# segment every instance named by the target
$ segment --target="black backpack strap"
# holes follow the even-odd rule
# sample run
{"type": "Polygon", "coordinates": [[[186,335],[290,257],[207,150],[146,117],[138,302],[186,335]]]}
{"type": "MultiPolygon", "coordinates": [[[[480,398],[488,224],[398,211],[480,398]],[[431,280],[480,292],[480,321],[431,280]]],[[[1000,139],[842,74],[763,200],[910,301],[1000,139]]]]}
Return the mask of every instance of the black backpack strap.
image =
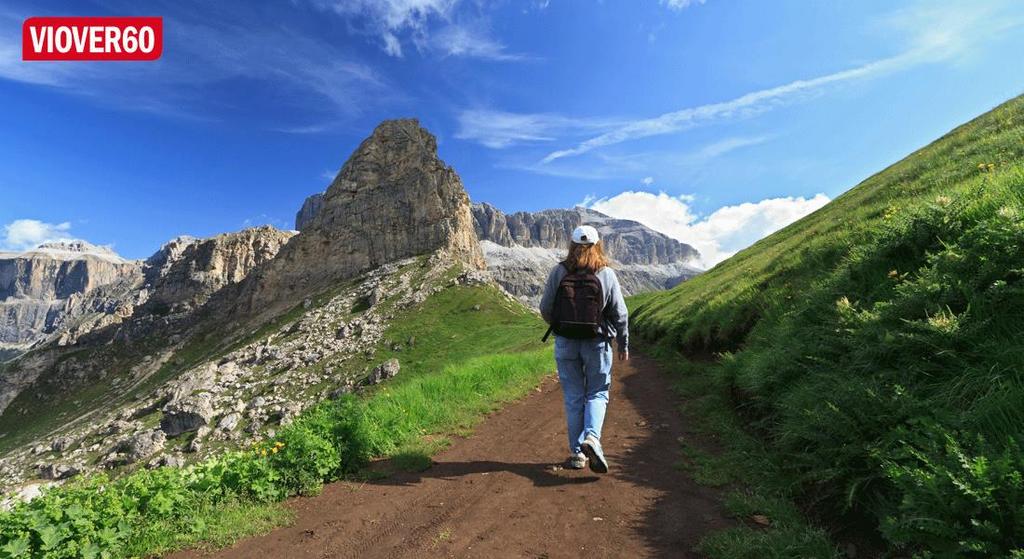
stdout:
{"type": "MultiPolygon", "coordinates": [[[[546,343],[555,326],[553,322],[548,328],[541,340],[542,343],[546,343]]],[[[561,290],[561,279],[556,287],[556,291],[553,299],[556,303],[558,295],[561,290]]],[[[571,273],[568,267],[564,261],[562,261],[557,264],[565,270],[567,274],[571,273]]]]}
{"type": "Polygon", "coordinates": [[[546,332],[542,338],[541,340],[543,344],[544,343],[545,343],[552,332],[553,330],[553,326],[549,326],[546,332]]]}

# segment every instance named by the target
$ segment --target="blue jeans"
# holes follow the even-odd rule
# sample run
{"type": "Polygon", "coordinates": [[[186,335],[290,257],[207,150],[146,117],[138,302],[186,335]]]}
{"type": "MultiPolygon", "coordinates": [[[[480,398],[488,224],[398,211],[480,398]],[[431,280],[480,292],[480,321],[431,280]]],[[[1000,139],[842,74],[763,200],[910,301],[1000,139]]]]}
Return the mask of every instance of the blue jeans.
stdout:
{"type": "Polygon", "coordinates": [[[574,340],[555,335],[555,355],[560,383],[563,392],[568,431],[569,451],[574,454],[580,452],[580,445],[588,434],[600,439],[602,427],[608,401],[611,378],[612,356],[611,342],[602,339],[574,340]]]}

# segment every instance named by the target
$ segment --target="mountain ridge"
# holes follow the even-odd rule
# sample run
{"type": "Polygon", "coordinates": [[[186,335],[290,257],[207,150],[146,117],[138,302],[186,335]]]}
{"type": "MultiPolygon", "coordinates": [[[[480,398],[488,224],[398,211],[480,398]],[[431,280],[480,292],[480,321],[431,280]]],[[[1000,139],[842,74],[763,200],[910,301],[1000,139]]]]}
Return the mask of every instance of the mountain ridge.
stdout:
{"type": "Polygon", "coordinates": [[[632,294],[669,288],[700,273],[694,263],[699,259],[699,252],[692,247],[651,229],[636,221],[617,219],[588,208],[579,207],[507,214],[487,203],[475,203],[473,207],[474,226],[483,250],[488,269],[502,287],[528,304],[535,306],[539,301],[541,292],[551,268],[564,258],[569,245],[573,229],[584,224],[593,225],[598,229],[605,251],[611,259],[625,293],[632,294]]]}

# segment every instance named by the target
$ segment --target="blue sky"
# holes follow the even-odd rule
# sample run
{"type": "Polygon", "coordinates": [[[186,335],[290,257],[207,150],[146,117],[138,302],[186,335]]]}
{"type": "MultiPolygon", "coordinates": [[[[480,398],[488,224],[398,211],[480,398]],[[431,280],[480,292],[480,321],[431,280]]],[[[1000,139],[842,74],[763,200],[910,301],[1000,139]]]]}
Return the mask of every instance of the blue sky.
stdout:
{"type": "Polygon", "coordinates": [[[701,249],[709,265],[826,202],[866,177],[977,114],[1024,91],[1024,4],[1012,1],[943,2],[673,1],[296,0],[277,2],[15,2],[0,8],[0,249],[20,249],[47,238],[74,237],[109,245],[126,257],[145,257],[176,235],[206,236],[266,222],[287,229],[305,196],[323,189],[360,140],[383,118],[414,116],[439,137],[441,156],[459,172],[472,199],[513,211],[587,204],[613,215],[635,218],[701,249]],[[165,22],[164,56],[155,63],[30,63],[20,61],[21,22],[34,15],[163,15],[165,22]]]}

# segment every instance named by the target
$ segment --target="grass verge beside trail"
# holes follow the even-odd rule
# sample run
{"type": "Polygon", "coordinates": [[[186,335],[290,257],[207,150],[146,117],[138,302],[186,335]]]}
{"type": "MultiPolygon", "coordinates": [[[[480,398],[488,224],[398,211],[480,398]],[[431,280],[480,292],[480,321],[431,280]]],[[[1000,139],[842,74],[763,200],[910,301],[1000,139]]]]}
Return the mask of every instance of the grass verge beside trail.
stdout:
{"type": "Polygon", "coordinates": [[[775,458],[761,441],[747,432],[740,417],[736,415],[719,363],[690,361],[665,344],[653,345],[639,343],[644,352],[659,361],[672,376],[674,388],[683,401],[682,410],[701,435],[722,445],[713,453],[681,439],[682,462],[678,465],[702,485],[726,489],[725,504],[728,513],[743,524],[710,534],[700,543],[699,551],[711,559],[833,559],[841,556],[824,530],[809,523],[794,502],[792,489],[785,482],[775,458]]]}
{"type": "Polygon", "coordinates": [[[43,496],[0,514],[0,558],[43,557],[47,558],[147,556],[190,546],[218,547],[288,522],[292,514],[277,503],[290,496],[318,494],[324,483],[359,473],[372,457],[395,456],[397,462],[419,463],[437,446],[423,443],[424,436],[442,436],[465,431],[479,420],[483,414],[527,393],[554,367],[549,345],[526,350],[541,332],[539,317],[504,299],[492,286],[453,287],[431,297],[401,322],[394,336],[416,336],[417,342],[402,354],[409,365],[393,384],[384,385],[364,395],[324,402],[310,409],[272,438],[247,450],[226,453],[193,466],[138,471],[114,480],[98,475],[48,490],[43,496]],[[494,332],[480,323],[496,321],[505,324],[511,333],[502,343],[493,340],[494,332]],[[474,351],[453,352],[459,359],[444,361],[443,343],[455,340],[474,351]]]}

